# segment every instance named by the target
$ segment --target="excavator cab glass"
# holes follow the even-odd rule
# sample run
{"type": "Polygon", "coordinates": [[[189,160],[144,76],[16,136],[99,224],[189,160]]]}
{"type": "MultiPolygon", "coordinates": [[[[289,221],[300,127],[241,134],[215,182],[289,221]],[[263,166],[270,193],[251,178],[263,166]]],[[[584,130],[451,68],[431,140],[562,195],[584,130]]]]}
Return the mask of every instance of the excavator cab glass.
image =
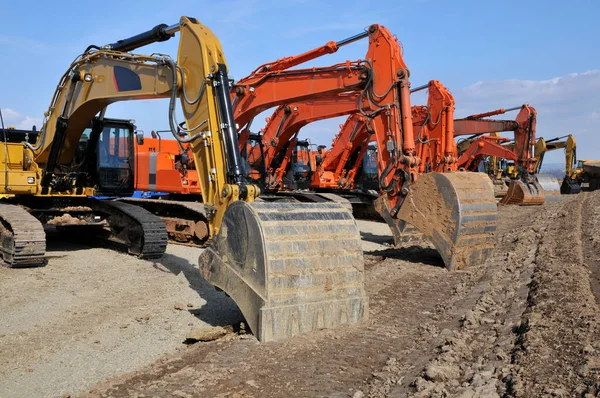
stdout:
{"type": "Polygon", "coordinates": [[[250,135],[243,147],[241,152],[241,156],[246,168],[246,174],[253,184],[255,184],[262,188],[264,185],[265,174],[264,153],[262,143],[262,135],[258,134],[250,134],[250,135]]]}
{"type": "Polygon", "coordinates": [[[378,175],[379,177],[377,158],[377,150],[376,146],[369,145],[367,150],[364,156],[358,180],[359,180],[359,184],[363,190],[379,190],[379,186],[378,175]]]}
{"type": "Polygon", "coordinates": [[[125,122],[106,122],[99,136],[97,146],[97,181],[96,190],[97,194],[109,196],[125,196],[133,194],[134,188],[134,164],[133,159],[134,153],[133,149],[134,143],[134,127],[131,123],[125,122]]]}
{"type": "Polygon", "coordinates": [[[313,171],[311,167],[311,161],[310,143],[307,141],[298,141],[292,155],[290,172],[288,172],[288,179],[284,179],[284,187],[290,189],[309,189],[312,177],[313,171]]]}

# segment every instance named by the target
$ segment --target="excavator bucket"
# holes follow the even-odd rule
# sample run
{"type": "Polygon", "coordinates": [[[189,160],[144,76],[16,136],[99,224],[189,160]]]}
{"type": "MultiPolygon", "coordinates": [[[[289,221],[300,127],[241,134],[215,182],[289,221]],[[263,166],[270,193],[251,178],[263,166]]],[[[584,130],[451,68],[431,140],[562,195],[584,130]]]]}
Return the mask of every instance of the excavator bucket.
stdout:
{"type": "Polygon", "coordinates": [[[421,175],[411,188],[395,218],[390,215],[388,198],[384,194],[376,200],[376,207],[392,230],[396,243],[403,241],[403,234],[413,226],[423,233],[430,240],[441,255],[445,265],[450,270],[461,269],[484,262],[494,251],[494,234],[497,223],[497,206],[491,181],[485,173],[457,172],[451,173],[429,173],[421,175]]]}
{"type": "Polygon", "coordinates": [[[546,201],[552,202],[561,200],[561,196],[560,185],[557,178],[550,174],[537,174],[536,177],[537,181],[542,188],[546,201]]]}
{"type": "Polygon", "coordinates": [[[358,227],[349,210],[339,203],[242,202],[238,201],[229,206],[225,213],[221,228],[211,244],[200,256],[199,263],[202,276],[231,297],[239,307],[255,336],[262,342],[286,339],[295,335],[315,330],[360,322],[368,318],[368,301],[364,289],[364,268],[362,248],[358,227]]]}
{"type": "Polygon", "coordinates": [[[544,191],[540,184],[537,181],[525,182],[521,180],[511,180],[507,194],[501,199],[500,203],[506,205],[510,204],[525,205],[543,205],[545,202],[545,196],[544,191]]]}
{"type": "Polygon", "coordinates": [[[567,195],[580,193],[582,189],[580,185],[574,180],[565,177],[562,182],[561,187],[561,193],[567,195]]]}
{"type": "Polygon", "coordinates": [[[494,190],[494,194],[496,198],[501,198],[505,196],[508,191],[508,187],[503,180],[495,180],[497,181],[492,180],[494,190]]]}

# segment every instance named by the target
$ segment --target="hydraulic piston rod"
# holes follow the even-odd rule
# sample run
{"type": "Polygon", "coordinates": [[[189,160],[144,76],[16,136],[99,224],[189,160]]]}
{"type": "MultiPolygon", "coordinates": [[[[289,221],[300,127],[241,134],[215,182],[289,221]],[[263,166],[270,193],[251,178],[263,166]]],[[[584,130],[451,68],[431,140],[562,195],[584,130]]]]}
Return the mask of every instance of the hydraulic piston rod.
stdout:
{"type": "Polygon", "coordinates": [[[336,42],[336,46],[339,48],[346,45],[362,39],[367,37],[369,32],[365,31],[360,33],[342,40],[336,42]]]}
{"type": "Polygon", "coordinates": [[[105,48],[116,51],[125,52],[134,50],[152,43],[166,41],[173,37],[176,32],[180,30],[180,23],[169,26],[165,24],[160,24],[147,31],[125,39],[120,40],[116,42],[105,46],[105,48]]]}
{"type": "Polygon", "coordinates": [[[428,88],[429,86],[429,84],[425,84],[414,88],[410,90],[410,93],[412,93],[420,91],[428,88]]]}
{"type": "Polygon", "coordinates": [[[508,108],[506,109],[502,108],[492,111],[484,113],[471,115],[464,118],[464,119],[473,120],[479,119],[487,117],[492,116],[503,114],[507,112],[517,110],[523,108],[520,106],[516,107],[508,108]]]}
{"type": "Polygon", "coordinates": [[[336,42],[331,41],[321,46],[313,49],[299,55],[283,58],[268,64],[261,65],[257,70],[264,72],[270,71],[271,72],[284,70],[301,64],[317,58],[326,54],[335,53],[341,47],[362,39],[368,37],[368,32],[366,31],[336,42]]]}

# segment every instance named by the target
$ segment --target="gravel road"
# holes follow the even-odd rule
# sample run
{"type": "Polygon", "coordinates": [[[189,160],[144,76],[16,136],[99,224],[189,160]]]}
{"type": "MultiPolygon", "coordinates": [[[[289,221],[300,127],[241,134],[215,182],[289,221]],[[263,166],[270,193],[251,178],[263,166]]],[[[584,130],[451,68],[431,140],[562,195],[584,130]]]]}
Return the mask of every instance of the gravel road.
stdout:
{"type": "Polygon", "coordinates": [[[0,397],[60,396],[105,397],[367,397],[483,397],[596,396],[600,391],[600,256],[600,192],[567,197],[562,202],[541,207],[501,207],[496,254],[484,264],[462,271],[447,273],[437,252],[426,242],[390,249],[391,236],[385,224],[359,220],[365,254],[365,286],[370,299],[370,315],[368,323],[332,330],[319,331],[283,342],[261,344],[244,331],[241,314],[227,296],[216,291],[200,278],[194,265],[201,249],[173,245],[159,262],[143,261],[107,250],[51,242],[49,263],[45,268],[11,270],[0,267],[0,397]],[[191,329],[224,325],[230,333],[214,341],[192,344],[183,343],[191,329]]]}

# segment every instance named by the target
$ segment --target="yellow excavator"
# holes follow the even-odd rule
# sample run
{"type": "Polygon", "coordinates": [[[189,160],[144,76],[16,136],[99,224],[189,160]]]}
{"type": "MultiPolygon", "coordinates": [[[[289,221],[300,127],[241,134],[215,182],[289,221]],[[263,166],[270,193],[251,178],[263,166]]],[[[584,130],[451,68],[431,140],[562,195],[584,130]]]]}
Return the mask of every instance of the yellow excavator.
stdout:
{"type": "MultiPolygon", "coordinates": [[[[145,259],[163,254],[168,237],[164,226],[157,217],[137,206],[118,201],[90,199],[94,195],[124,196],[133,188],[133,123],[103,117],[109,105],[118,101],[169,98],[168,119],[174,139],[190,144],[201,187],[203,203],[195,203],[206,215],[211,243],[199,258],[200,273],[212,284],[228,293],[239,306],[255,336],[262,341],[278,340],[316,329],[360,322],[368,316],[368,301],[364,289],[364,266],[359,230],[349,210],[337,203],[261,202],[259,188],[251,183],[242,161],[230,93],[232,84],[222,48],[212,32],[194,18],[182,17],[177,25],[159,25],[148,31],[108,45],[90,47],[72,63],[59,82],[36,142],[5,142],[0,169],[0,194],[14,194],[0,209],[3,261],[10,266],[42,264],[45,247],[44,227],[77,228],[116,244],[145,259]],[[131,52],[148,44],[169,40],[179,31],[178,61],[165,54],[138,55],[131,52]],[[174,117],[178,98],[186,121],[180,124],[174,117]]],[[[491,254],[497,213],[489,181],[474,173],[431,173],[417,180],[412,168],[418,163],[410,151],[400,157],[400,143],[412,140],[410,113],[409,97],[408,70],[391,70],[398,80],[386,90],[395,103],[367,115],[382,123],[389,123],[407,126],[403,136],[387,140],[387,154],[395,161],[385,168],[389,175],[388,195],[395,207],[386,213],[400,230],[406,221],[421,229],[433,242],[449,268],[467,266],[483,261],[491,254]]],[[[334,73],[354,73],[373,103],[381,104],[384,97],[372,91],[378,81],[370,73],[378,54],[356,66],[337,68],[334,73]]],[[[399,55],[399,46],[386,29],[376,24],[359,37],[368,37],[374,49],[381,50],[384,34],[399,55]]]]}
{"type": "Polygon", "coordinates": [[[577,175],[581,170],[577,168],[576,147],[576,141],[574,136],[570,134],[569,135],[546,140],[542,137],[537,140],[534,151],[535,161],[535,173],[540,174],[545,153],[551,151],[560,149],[564,149],[565,153],[565,174],[560,187],[561,194],[576,194],[582,191],[577,179],[577,175]]]}
{"type": "Polygon", "coordinates": [[[245,180],[230,97],[230,86],[225,59],[219,42],[212,32],[194,18],[182,17],[179,23],[169,26],[163,24],[133,37],[103,46],[91,46],[71,64],[60,80],[35,143],[5,141],[0,183],[0,193],[15,195],[0,207],[3,262],[9,266],[40,265],[44,262],[45,240],[44,227],[81,230],[80,234],[103,238],[143,258],[158,258],[165,251],[167,240],[165,225],[159,218],[140,207],[118,201],[91,199],[93,195],[120,196],[130,194],[133,188],[133,123],[104,118],[107,106],[118,101],[169,98],[169,122],[175,139],[191,144],[202,189],[203,205],[214,246],[207,250],[201,267],[203,274],[212,273],[223,277],[217,284],[237,302],[253,332],[263,341],[283,339],[297,333],[362,321],[368,314],[368,301],[363,288],[363,257],[357,224],[348,210],[337,204],[266,203],[256,202],[260,189],[245,180]],[[148,44],[170,39],[177,31],[180,37],[177,61],[166,55],[136,55],[130,51],[148,44]],[[175,108],[179,97],[186,126],[175,121],[175,108]]]}

